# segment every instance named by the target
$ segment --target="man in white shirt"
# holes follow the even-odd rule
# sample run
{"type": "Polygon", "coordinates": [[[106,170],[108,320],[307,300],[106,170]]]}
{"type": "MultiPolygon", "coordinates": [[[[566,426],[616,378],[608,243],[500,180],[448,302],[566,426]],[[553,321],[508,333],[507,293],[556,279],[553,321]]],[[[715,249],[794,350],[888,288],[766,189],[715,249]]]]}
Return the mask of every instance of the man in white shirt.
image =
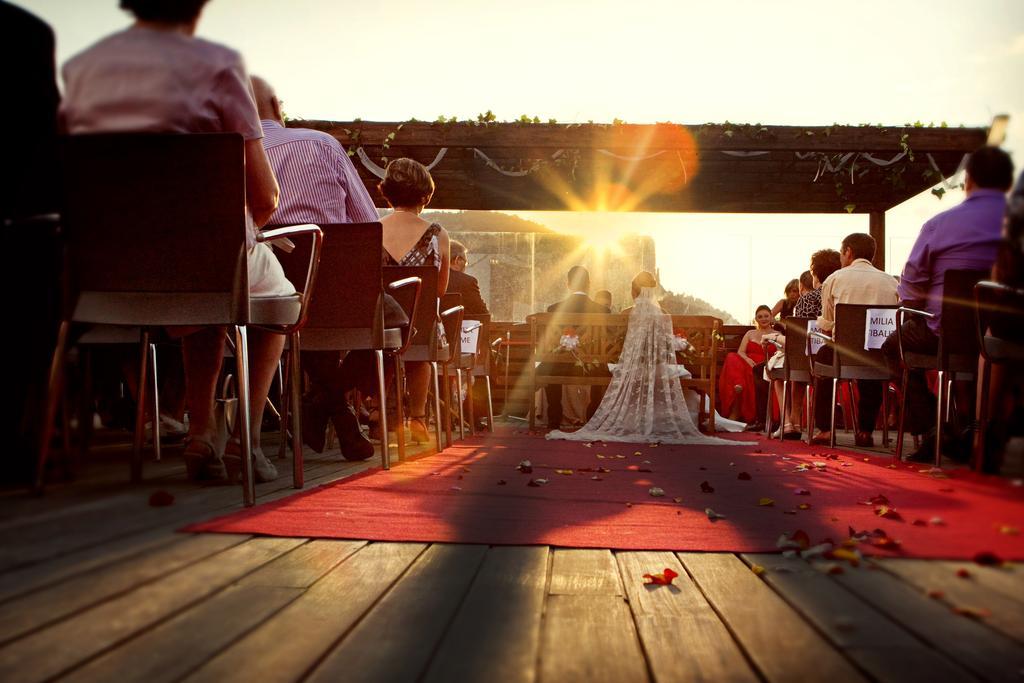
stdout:
{"type": "MultiPolygon", "coordinates": [[[[824,332],[831,333],[835,325],[836,304],[844,303],[878,305],[895,305],[898,301],[896,279],[872,265],[876,249],[875,239],[866,233],[854,233],[844,238],[840,250],[841,268],[826,279],[821,288],[822,313],[817,322],[824,332]]],[[[882,400],[883,383],[872,381],[858,381],[858,422],[855,437],[856,446],[873,447],[872,434],[882,400]]],[[[832,380],[817,380],[815,388],[815,421],[820,431],[812,438],[812,443],[825,444],[830,443],[831,405],[831,388],[827,384],[832,380]]],[[[833,358],[831,347],[824,347],[816,355],[816,363],[832,364],[833,358]]]]}

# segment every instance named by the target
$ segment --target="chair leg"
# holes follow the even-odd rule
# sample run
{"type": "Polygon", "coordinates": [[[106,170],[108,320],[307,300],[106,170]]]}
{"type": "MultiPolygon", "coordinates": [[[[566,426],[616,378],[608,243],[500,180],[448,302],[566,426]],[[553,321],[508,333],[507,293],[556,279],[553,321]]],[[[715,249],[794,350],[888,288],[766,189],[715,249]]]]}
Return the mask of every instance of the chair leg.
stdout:
{"type": "Polygon", "coordinates": [[[472,371],[468,371],[466,374],[468,385],[467,383],[469,414],[469,429],[471,436],[476,436],[476,429],[475,410],[473,396],[473,383],[474,381],[472,371]]]}
{"type": "Polygon", "coordinates": [[[459,426],[460,440],[465,440],[465,430],[464,409],[463,405],[464,401],[463,386],[462,382],[463,376],[462,370],[460,368],[456,368],[455,378],[457,383],[456,392],[458,403],[458,410],[459,426]]]}
{"type": "Polygon", "coordinates": [[[243,504],[247,507],[254,505],[256,495],[252,451],[252,431],[250,407],[249,369],[247,331],[245,326],[240,325],[235,327],[236,338],[235,351],[236,358],[237,404],[237,417],[239,426],[241,469],[241,475],[243,491],[243,504]]]}
{"type": "Polygon", "coordinates": [[[987,430],[989,418],[989,395],[991,380],[991,363],[981,356],[980,393],[977,399],[978,406],[977,411],[977,423],[973,448],[974,469],[980,472],[984,465],[985,443],[985,435],[987,430]]]}
{"type": "Polygon", "coordinates": [[[946,390],[946,403],[945,418],[947,423],[951,423],[956,410],[955,397],[955,392],[953,392],[955,372],[950,375],[951,378],[947,381],[946,390]]]}
{"type": "Polygon", "coordinates": [[[907,402],[907,392],[909,369],[904,369],[901,382],[901,392],[899,409],[898,428],[896,450],[894,457],[894,462],[902,461],[903,450],[905,437],[905,422],[907,402]]]}
{"type": "Polygon", "coordinates": [[[831,418],[830,441],[830,447],[835,448],[836,442],[835,425],[837,402],[837,389],[839,380],[835,377],[832,381],[832,388],[831,409],[830,414],[831,418]]]}
{"type": "Polygon", "coordinates": [[[282,406],[280,418],[282,443],[286,442],[287,428],[286,414],[291,417],[291,434],[293,481],[293,488],[300,489],[304,487],[304,457],[302,448],[301,413],[301,385],[300,344],[299,333],[295,332],[292,336],[289,354],[289,372],[290,398],[284,389],[283,378],[283,372],[279,363],[279,379],[281,386],[280,402],[282,406]],[[289,412],[285,412],[285,403],[289,406],[289,412]]]}
{"type": "Polygon", "coordinates": [[[815,415],[813,411],[812,400],[815,384],[815,378],[812,376],[805,391],[805,420],[807,428],[807,436],[806,441],[807,445],[811,445],[815,424],[815,415]]]}
{"type": "Polygon", "coordinates": [[[782,403],[780,407],[780,441],[785,440],[785,430],[787,401],[789,400],[790,384],[789,380],[783,380],[783,390],[782,403]]]}
{"type": "Polygon", "coordinates": [[[149,351],[151,379],[151,397],[152,401],[151,408],[151,422],[152,428],[154,460],[159,462],[162,456],[160,438],[160,411],[157,354],[156,344],[149,343],[149,351]]]}
{"type": "MultiPolygon", "coordinates": [[[[290,385],[291,375],[286,376],[284,369],[284,364],[283,360],[278,362],[277,379],[279,390],[279,421],[280,433],[278,459],[284,459],[286,448],[288,441],[288,419],[290,385]]],[[[289,352],[289,363],[291,363],[291,355],[289,352]]]]}
{"type": "Polygon", "coordinates": [[[444,402],[444,418],[446,447],[450,447],[453,443],[452,434],[452,405],[451,407],[452,395],[451,376],[449,373],[449,367],[447,363],[441,363],[441,385],[445,387],[444,402]]]}
{"type": "Polygon", "coordinates": [[[888,448],[889,442],[888,413],[889,399],[888,400],[889,388],[889,384],[887,380],[883,385],[882,390],[883,393],[882,398],[882,433],[883,431],[882,441],[883,447],[888,448]]]}
{"type": "Polygon", "coordinates": [[[403,461],[406,457],[405,429],[404,400],[405,393],[404,388],[404,363],[399,355],[394,355],[395,369],[395,376],[396,420],[396,435],[399,461],[403,461]]]}
{"type": "Polygon", "coordinates": [[[434,411],[436,423],[436,444],[438,453],[442,450],[441,440],[442,420],[439,385],[438,366],[436,362],[430,363],[434,396],[434,411]]]}
{"type": "Polygon", "coordinates": [[[486,389],[488,413],[488,431],[493,433],[494,429],[494,418],[491,383],[489,374],[484,376],[486,389]]]}
{"type": "Polygon", "coordinates": [[[47,397],[41,429],[39,454],[37,459],[34,492],[40,494],[44,491],[46,466],[49,456],[54,423],[60,399],[63,380],[64,365],[70,322],[65,320],[61,322],[57,336],[57,340],[49,372],[47,397]]]}
{"type": "Polygon", "coordinates": [[[941,467],[941,452],[945,402],[946,400],[946,373],[941,370],[938,372],[937,385],[937,403],[935,433],[935,467],[941,467]]]}
{"type": "Polygon", "coordinates": [[[769,439],[771,438],[771,430],[770,430],[772,419],[771,421],[772,413],[771,411],[772,407],[772,400],[771,395],[773,392],[773,388],[769,381],[769,389],[767,393],[768,395],[766,403],[766,408],[764,424],[764,436],[769,439]]]}
{"type": "MultiPolygon", "coordinates": [[[[389,444],[389,436],[387,420],[387,403],[384,362],[384,355],[382,350],[375,350],[380,410],[381,448],[382,469],[389,470],[391,466],[389,444]]],[[[402,397],[398,397],[399,402],[402,397]]]]}
{"type": "Polygon", "coordinates": [[[148,330],[143,329],[141,333],[139,364],[139,375],[137,393],[135,425],[133,440],[133,447],[130,466],[130,478],[132,483],[139,483],[142,479],[142,451],[144,436],[146,393],[148,388],[149,342],[150,336],[148,330]]]}

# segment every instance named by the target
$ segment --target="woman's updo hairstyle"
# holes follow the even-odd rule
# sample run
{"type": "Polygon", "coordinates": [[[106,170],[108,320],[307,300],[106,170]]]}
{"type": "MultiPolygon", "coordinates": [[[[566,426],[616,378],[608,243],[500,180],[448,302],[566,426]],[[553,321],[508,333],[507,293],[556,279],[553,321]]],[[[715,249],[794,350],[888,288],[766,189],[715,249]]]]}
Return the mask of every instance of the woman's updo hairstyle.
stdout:
{"type": "Polygon", "coordinates": [[[147,21],[177,23],[187,23],[196,20],[208,0],[120,0],[120,7],[133,15],[140,20],[147,21]]]}
{"type": "Polygon", "coordinates": [[[640,295],[642,288],[653,288],[658,287],[658,283],[656,277],[651,273],[647,271],[641,271],[632,279],[631,288],[632,296],[635,300],[640,295]]]}
{"type": "Polygon", "coordinates": [[[384,178],[378,186],[382,194],[392,208],[426,206],[430,201],[435,189],[435,185],[428,169],[422,164],[410,158],[400,158],[392,161],[387,165],[384,178]]]}

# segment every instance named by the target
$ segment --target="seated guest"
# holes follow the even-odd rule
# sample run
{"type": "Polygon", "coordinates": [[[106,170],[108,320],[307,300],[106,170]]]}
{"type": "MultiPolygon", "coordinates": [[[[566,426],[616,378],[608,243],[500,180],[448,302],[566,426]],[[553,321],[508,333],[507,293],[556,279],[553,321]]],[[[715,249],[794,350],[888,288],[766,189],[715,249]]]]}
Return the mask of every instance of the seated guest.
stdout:
{"type": "Polygon", "coordinates": [[[785,297],[777,302],[770,310],[771,314],[774,319],[779,319],[792,316],[794,307],[800,295],[800,283],[799,279],[794,279],[788,282],[784,290],[785,297]]]}
{"type": "MultiPolygon", "coordinates": [[[[277,206],[278,188],[261,142],[263,135],[243,61],[237,51],[193,36],[205,0],[192,0],[173,3],[157,0],[121,0],[121,6],[136,16],[135,24],[106,38],[69,60],[63,69],[66,98],[61,108],[62,121],[70,134],[124,131],[168,132],[172,133],[237,132],[245,139],[246,202],[252,225],[247,256],[250,292],[253,296],[286,296],[296,293],[269,246],[255,241],[256,227],[265,225],[277,206]]],[[[237,434],[223,455],[215,449],[214,398],[223,356],[225,328],[181,329],[190,418],[188,442],[184,454],[190,478],[224,479],[227,470],[241,469],[237,434]]],[[[276,373],[285,337],[251,327],[249,333],[250,355],[250,396],[253,428],[252,441],[257,481],[275,479],[276,469],[259,448],[259,430],[269,388],[276,373]]]]}
{"type": "Polygon", "coordinates": [[[464,271],[468,262],[468,251],[463,243],[451,239],[450,244],[451,260],[449,278],[448,292],[462,294],[462,304],[465,309],[465,316],[470,317],[474,315],[489,315],[489,310],[481,295],[478,280],[464,271]]]}
{"type": "Polygon", "coordinates": [[[3,130],[18,132],[7,137],[0,166],[0,225],[4,226],[4,238],[30,261],[30,266],[21,277],[17,295],[8,299],[6,313],[9,319],[20,321],[18,361],[7,364],[5,382],[9,395],[18,397],[13,410],[4,411],[4,433],[13,436],[13,453],[8,452],[7,465],[0,473],[0,481],[20,481],[26,479],[38,447],[48,366],[55,343],[59,318],[58,283],[61,270],[60,246],[55,221],[40,221],[38,217],[57,211],[56,179],[58,175],[56,162],[57,110],[60,98],[56,83],[54,57],[54,33],[40,18],[8,2],[0,2],[0,65],[6,98],[17,106],[4,106],[0,115],[3,130]]]}
{"type": "MultiPolygon", "coordinates": [[[[793,317],[808,318],[818,318],[821,314],[821,283],[841,267],[839,251],[825,249],[814,253],[811,258],[810,270],[801,275],[800,284],[803,291],[794,308],[793,317]]],[[[798,439],[801,433],[797,428],[803,412],[805,385],[801,383],[794,383],[792,401],[784,422],[782,437],[789,439],[798,439]]],[[[783,401],[783,381],[776,380],[773,387],[780,407],[783,401]]],[[[784,334],[766,335],[769,340],[777,341],[784,346],[786,341],[784,334]]]]}
{"type": "MultiPolygon", "coordinates": [[[[834,328],[836,305],[842,303],[876,305],[893,305],[897,303],[896,279],[871,265],[877,248],[874,238],[864,233],[853,233],[842,240],[840,252],[841,269],[828,276],[821,286],[822,311],[817,323],[824,333],[831,334],[834,328]]],[[[855,445],[866,447],[873,446],[873,433],[882,399],[883,383],[876,381],[858,381],[859,393],[855,445]]],[[[815,422],[819,429],[811,443],[829,444],[831,436],[831,380],[823,379],[815,383],[815,422]]],[[[814,362],[828,364],[833,363],[833,350],[826,346],[818,351],[814,362]]]]}
{"type": "Polygon", "coordinates": [[[731,420],[739,420],[749,425],[749,431],[759,431],[764,429],[764,416],[767,408],[768,386],[764,378],[764,368],[767,358],[763,343],[765,335],[774,332],[771,309],[766,305],[760,305],[755,312],[755,329],[747,331],[741,340],[737,351],[729,353],[725,359],[719,381],[719,392],[721,411],[731,420]]]}
{"type": "MultiPolygon", "coordinates": [[[[346,152],[335,138],[324,132],[303,128],[285,128],[279,99],[270,84],[258,77],[252,77],[252,86],[264,136],[263,145],[280,186],[280,202],[270,221],[274,225],[314,224],[319,225],[377,222],[378,216],[371,198],[346,152]]],[[[374,455],[373,445],[364,435],[346,399],[346,393],[357,387],[369,396],[375,394],[377,385],[375,358],[372,352],[352,352],[341,359],[339,352],[303,352],[301,364],[309,378],[309,390],[303,402],[302,427],[304,442],[318,454],[324,450],[328,418],[333,422],[343,457],[349,460],[363,460],[374,455]]],[[[394,326],[394,320],[385,320],[385,326],[394,326]]],[[[408,322],[399,309],[400,322],[408,322]]]]}
{"type": "MultiPolygon", "coordinates": [[[[438,269],[438,297],[446,293],[450,274],[450,241],[447,231],[437,223],[429,223],[418,216],[432,198],[435,186],[427,167],[412,159],[400,158],[389,162],[379,188],[394,212],[380,220],[383,226],[383,262],[385,266],[432,266],[438,269]]],[[[429,439],[426,422],[426,405],[430,367],[428,362],[407,362],[406,366],[411,439],[417,443],[426,443],[429,439]]]]}
{"type": "Polygon", "coordinates": [[[594,296],[594,301],[602,305],[608,307],[611,311],[612,301],[612,294],[609,290],[603,289],[597,291],[594,296]]]}
{"type": "MultiPolygon", "coordinates": [[[[583,313],[610,313],[609,308],[592,300],[589,295],[590,285],[590,273],[584,266],[574,266],[567,272],[566,285],[571,294],[566,298],[549,306],[546,312],[551,313],[578,314],[583,313]]],[[[563,415],[562,402],[562,384],[547,384],[545,390],[547,401],[547,420],[549,429],[560,429],[563,415]]],[[[539,375],[572,375],[584,372],[573,363],[542,363],[536,368],[539,375]]],[[[587,408],[587,419],[593,416],[603,397],[602,387],[592,387],[589,404],[587,408]]],[[[607,368],[594,371],[606,373],[607,368]]]]}
{"type": "MultiPolygon", "coordinates": [[[[1024,384],[1020,371],[1008,366],[992,365],[988,399],[989,413],[986,431],[975,435],[975,448],[980,450],[983,471],[998,474],[1002,460],[1002,453],[1011,434],[1020,434],[1019,420],[1014,420],[1015,411],[1019,410],[1022,398],[1021,388],[1024,384]]],[[[1024,289],[1024,172],[1019,177],[1008,200],[1001,241],[992,274],[992,281],[1017,289],[1024,289]]],[[[1024,343],[1024,333],[1019,326],[1007,329],[994,329],[986,331],[1019,343],[1024,343]]],[[[980,381],[978,385],[979,400],[983,387],[980,381]]],[[[979,360],[979,378],[983,369],[979,360]]]]}
{"type": "Polygon", "coordinates": [[[815,252],[811,257],[810,270],[811,287],[798,300],[794,307],[793,316],[798,317],[812,317],[816,318],[821,315],[822,308],[821,293],[822,283],[833,273],[841,268],[840,253],[834,250],[826,249],[815,252]]]}
{"type": "MultiPolygon", "coordinates": [[[[932,313],[933,318],[911,315],[905,317],[901,331],[904,350],[934,355],[938,348],[944,280],[946,271],[956,269],[989,271],[995,263],[1006,205],[1005,194],[1012,184],[1012,163],[1008,154],[997,147],[983,147],[970,155],[966,168],[965,191],[966,197],[962,203],[936,215],[923,225],[903,270],[897,291],[904,305],[932,313]]],[[[907,424],[912,434],[921,435],[935,428],[935,399],[929,390],[924,371],[910,372],[907,381],[907,424]]],[[[891,335],[882,347],[895,371],[899,369],[899,346],[895,335],[891,335]]],[[[919,450],[909,457],[915,460],[930,460],[934,453],[934,439],[926,438],[919,450]]],[[[970,396],[963,393],[960,405],[969,405],[970,396]]]]}

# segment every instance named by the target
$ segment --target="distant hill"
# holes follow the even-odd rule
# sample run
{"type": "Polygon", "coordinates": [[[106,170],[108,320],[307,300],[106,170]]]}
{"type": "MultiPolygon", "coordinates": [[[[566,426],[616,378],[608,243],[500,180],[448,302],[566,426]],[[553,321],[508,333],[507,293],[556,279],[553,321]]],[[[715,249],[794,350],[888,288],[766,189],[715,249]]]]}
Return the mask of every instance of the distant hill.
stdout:
{"type": "Polygon", "coordinates": [[[454,212],[428,211],[423,213],[421,217],[425,220],[438,222],[451,232],[504,232],[519,233],[526,232],[549,233],[555,232],[547,226],[506,213],[485,211],[460,211],[454,212]]]}
{"type": "Polygon", "coordinates": [[[706,301],[687,294],[667,291],[665,297],[661,299],[661,306],[670,313],[677,315],[708,315],[716,317],[722,320],[724,324],[736,325],[740,323],[730,314],[714,307],[706,301]]]}

